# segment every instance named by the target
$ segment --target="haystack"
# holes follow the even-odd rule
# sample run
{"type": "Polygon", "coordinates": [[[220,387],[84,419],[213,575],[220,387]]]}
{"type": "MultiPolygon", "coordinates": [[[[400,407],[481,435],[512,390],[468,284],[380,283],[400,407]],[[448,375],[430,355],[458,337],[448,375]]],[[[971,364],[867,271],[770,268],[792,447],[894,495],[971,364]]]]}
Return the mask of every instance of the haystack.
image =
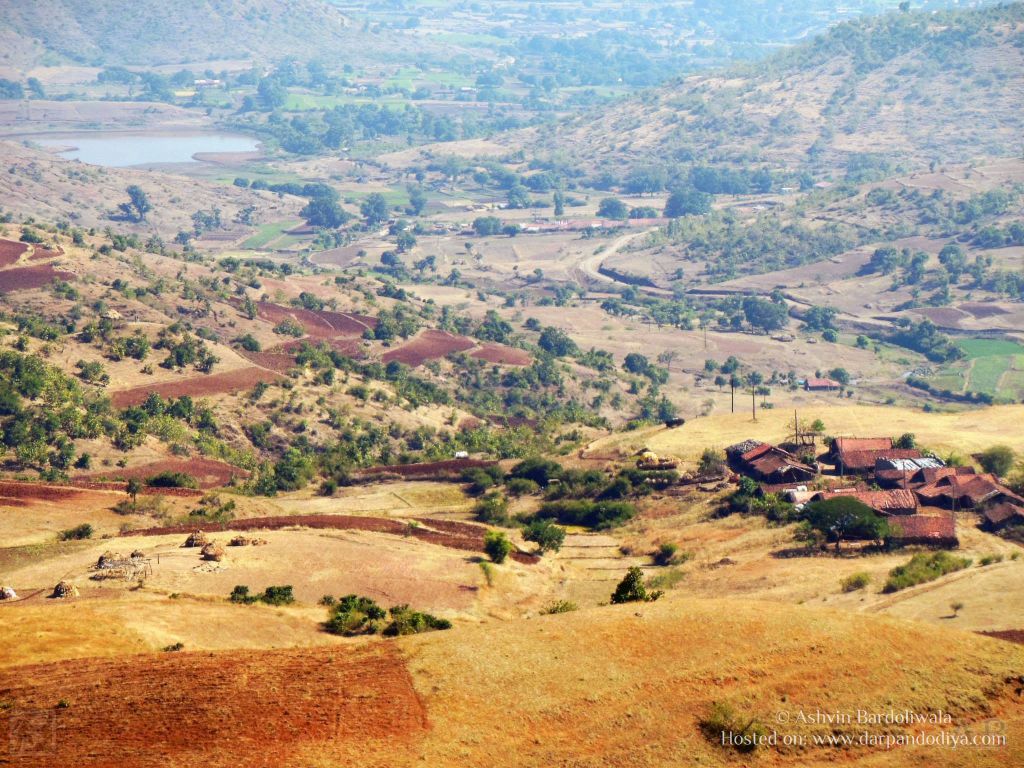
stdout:
{"type": "Polygon", "coordinates": [[[79,596],[79,590],[73,583],[61,580],[55,587],[52,594],[52,597],[62,599],[71,598],[75,598],[79,596]]]}
{"type": "Polygon", "coordinates": [[[131,552],[130,557],[132,560],[141,559],[145,559],[145,553],[140,550],[135,550],[131,552]]]}
{"type": "Polygon", "coordinates": [[[108,551],[100,555],[96,564],[96,569],[103,569],[117,567],[124,558],[121,554],[108,551]]]}
{"type": "Polygon", "coordinates": [[[205,533],[200,530],[196,530],[188,536],[183,546],[188,547],[202,547],[208,544],[208,539],[205,533]]]}
{"type": "Polygon", "coordinates": [[[250,545],[254,543],[251,539],[243,535],[235,535],[229,542],[229,546],[246,546],[250,545]]]}
{"type": "Polygon", "coordinates": [[[201,551],[201,555],[204,560],[219,562],[224,558],[225,552],[224,547],[215,542],[210,542],[203,547],[201,551]]]}
{"type": "Polygon", "coordinates": [[[18,598],[18,597],[14,589],[8,586],[0,586],[0,600],[14,600],[18,598]]]}

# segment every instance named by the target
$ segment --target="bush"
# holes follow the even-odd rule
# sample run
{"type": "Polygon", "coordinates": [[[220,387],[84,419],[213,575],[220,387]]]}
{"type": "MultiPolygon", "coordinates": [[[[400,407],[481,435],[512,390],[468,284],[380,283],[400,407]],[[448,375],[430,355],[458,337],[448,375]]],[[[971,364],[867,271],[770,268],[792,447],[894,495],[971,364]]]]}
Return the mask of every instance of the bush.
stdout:
{"type": "Polygon", "coordinates": [[[537,543],[541,554],[551,551],[556,552],[560,550],[565,538],[565,529],[554,524],[549,520],[534,520],[523,530],[523,536],[525,540],[537,543]]]}
{"type": "Polygon", "coordinates": [[[768,731],[755,719],[739,715],[730,705],[720,702],[714,702],[707,716],[700,720],[699,727],[708,740],[721,746],[730,746],[739,752],[746,753],[753,752],[759,745],[760,741],[766,737],[768,731]]]}
{"type": "Polygon", "coordinates": [[[408,605],[401,605],[390,608],[390,613],[392,621],[381,633],[385,636],[395,636],[415,634],[430,631],[450,629],[452,625],[450,621],[435,617],[430,614],[411,610],[408,605]]]}
{"type": "Polygon", "coordinates": [[[503,532],[490,531],[486,533],[484,543],[484,550],[494,563],[498,564],[503,563],[514,547],[503,532]]]}
{"type": "Polygon", "coordinates": [[[332,597],[330,605],[331,613],[323,629],[333,634],[348,636],[379,633],[385,636],[398,636],[451,628],[451,622],[429,614],[412,610],[408,605],[397,605],[386,611],[370,598],[353,595],[348,595],[334,602],[332,597]],[[390,613],[390,623],[384,623],[390,613]]]}
{"type": "Polygon", "coordinates": [[[564,471],[560,464],[551,460],[540,458],[529,458],[516,465],[509,474],[509,479],[524,479],[529,480],[541,487],[546,487],[552,479],[559,479],[563,476],[564,471]]]}
{"type": "Polygon", "coordinates": [[[94,532],[93,528],[89,523],[84,523],[76,527],[64,530],[59,533],[59,537],[61,541],[82,540],[91,538],[94,532]]]}
{"type": "Polygon", "coordinates": [[[882,591],[886,593],[891,593],[923,583],[929,582],[949,573],[969,567],[972,561],[967,558],[960,558],[943,551],[929,555],[923,553],[914,555],[908,563],[892,569],[882,591]]]}
{"type": "Polygon", "coordinates": [[[864,572],[857,572],[845,578],[841,581],[842,592],[847,593],[863,589],[870,583],[870,575],[864,572]]]}
{"type": "Polygon", "coordinates": [[[648,592],[644,584],[642,570],[638,567],[634,566],[629,568],[627,574],[617,586],[611,597],[611,604],[619,604],[631,602],[651,602],[660,598],[664,593],[659,590],[648,592]]]}
{"type": "Polygon", "coordinates": [[[1005,557],[1001,554],[990,554],[982,557],[979,561],[979,565],[983,567],[993,564],[1002,562],[1005,557]]]}
{"type": "Polygon", "coordinates": [[[290,604],[294,603],[293,588],[289,585],[285,586],[268,586],[264,592],[259,596],[259,600],[267,604],[277,606],[290,604]]]}
{"type": "Polygon", "coordinates": [[[181,642],[177,642],[166,646],[164,646],[162,650],[165,652],[176,652],[180,651],[184,649],[184,644],[181,642]]]}
{"type": "Polygon", "coordinates": [[[687,553],[680,553],[677,545],[673,543],[662,543],[653,556],[655,563],[660,566],[668,566],[677,565],[689,559],[690,555],[687,553]]]}
{"type": "Polygon", "coordinates": [[[566,600],[560,600],[552,603],[540,611],[542,615],[549,615],[572,612],[578,610],[578,605],[574,602],[566,600]]]}
{"type": "Polygon", "coordinates": [[[258,596],[250,595],[248,586],[242,585],[236,585],[233,589],[229,597],[229,601],[233,603],[250,604],[257,602],[258,596]]]}
{"type": "Polygon", "coordinates": [[[583,500],[548,502],[543,504],[535,515],[539,519],[553,519],[564,525],[572,525],[588,527],[594,529],[606,529],[625,523],[636,514],[635,506],[628,502],[608,501],[594,502],[583,500]]]}
{"type": "Polygon", "coordinates": [[[987,449],[978,456],[978,460],[982,467],[985,471],[1001,477],[1006,476],[1012,469],[1015,463],[1016,455],[1014,451],[1010,447],[1003,445],[996,445],[987,449]]]}
{"type": "Polygon", "coordinates": [[[494,491],[483,496],[476,504],[474,510],[476,519],[481,522],[494,525],[508,525],[510,521],[508,514],[508,501],[500,492],[494,491]]]}
{"type": "Polygon", "coordinates": [[[180,472],[165,471],[152,476],[146,480],[146,485],[150,487],[175,488],[198,488],[198,483],[194,478],[187,474],[180,472]]]}
{"type": "Polygon", "coordinates": [[[532,480],[524,478],[512,478],[506,484],[506,489],[509,494],[516,497],[535,494],[539,489],[538,484],[532,480]]]}

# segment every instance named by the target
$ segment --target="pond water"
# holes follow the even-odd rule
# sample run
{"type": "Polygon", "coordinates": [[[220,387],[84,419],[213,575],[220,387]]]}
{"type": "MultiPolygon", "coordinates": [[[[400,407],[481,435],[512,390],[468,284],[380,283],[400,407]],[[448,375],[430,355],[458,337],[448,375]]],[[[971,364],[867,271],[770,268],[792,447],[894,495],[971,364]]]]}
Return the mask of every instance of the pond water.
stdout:
{"type": "Polygon", "coordinates": [[[215,133],[151,133],[93,133],[34,139],[35,143],[45,147],[69,148],[59,153],[62,158],[76,159],[89,164],[112,167],[122,167],[168,163],[190,163],[197,162],[194,156],[198,153],[230,153],[253,152],[258,150],[258,141],[254,138],[237,134],[215,133]]]}

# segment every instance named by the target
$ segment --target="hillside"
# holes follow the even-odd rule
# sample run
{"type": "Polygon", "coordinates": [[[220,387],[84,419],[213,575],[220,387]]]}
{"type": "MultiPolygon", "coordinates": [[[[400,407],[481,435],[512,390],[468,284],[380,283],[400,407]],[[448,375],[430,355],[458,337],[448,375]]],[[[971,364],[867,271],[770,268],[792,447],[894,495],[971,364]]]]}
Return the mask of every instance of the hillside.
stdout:
{"type": "Polygon", "coordinates": [[[3,12],[5,30],[0,35],[5,50],[15,45],[24,50],[24,39],[36,40],[51,53],[76,64],[114,64],[151,65],[257,57],[280,58],[287,55],[308,55],[312,49],[322,54],[337,53],[352,42],[349,20],[331,4],[317,0],[302,0],[239,2],[235,0],[186,0],[172,4],[146,0],[126,6],[113,0],[41,0],[29,3],[6,3],[3,12]]]}
{"type": "MultiPolygon", "coordinates": [[[[582,165],[621,168],[652,162],[720,164],[814,171],[824,176],[860,178],[942,162],[1017,153],[1023,124],[1019,107],[1024,96],[1024,3],[995,8],[936,14],[893,14],[841,24],[822,36],[758,64],[684,79],[631,98],[613,106],[525,136],[532,153],[575,157],[582,165]]],[[[525,137],[517,133],[503,139],[506,146],[517,146],[525,137]]]]}
{"type": "MultiPolygon", "coordinates": [[[[336,645],[321,649],[177,653],[69,661],[53,646],[58,665],[14,666],[0,674],[5,703],[0,724],[22,737],[1,742],[19,765],[267,765],[334,765],[357,759],[359,765],[535,765],[620,766],[735,765],[745,757],[701,733],[700,724],[716,701],[732,706],[744,723],[752,718],[769,733],[807,739],[805,748],[766,748],[755,757],[775,765],[813,766],[833,763],[837,750],[809,743],[828,734],[904,733],[899,726],[815,725],[797,723],[801,712],[947,712],[953,723],[919,728],[925,733],[981,734],[995,716],[1008,741],[1003,747],[942,749],[941,765],[1011,765],[1021,760],[1022,701],[1011,683],[1024,660],[1022,649],[999,641],[882,618],[768,604],[670,598],[651,605],[602,608],[496,626],[491,624],[395,641],[336,645]],[[23,712],[34,714],[36,727],[26,734],[23,712]],[[40,737],[39,723],[54,730],[53,741],[40,737]]],[[[890,750],[853,747],[845,755],[872,765],[935,764],[936,746],[890,750]]]]}

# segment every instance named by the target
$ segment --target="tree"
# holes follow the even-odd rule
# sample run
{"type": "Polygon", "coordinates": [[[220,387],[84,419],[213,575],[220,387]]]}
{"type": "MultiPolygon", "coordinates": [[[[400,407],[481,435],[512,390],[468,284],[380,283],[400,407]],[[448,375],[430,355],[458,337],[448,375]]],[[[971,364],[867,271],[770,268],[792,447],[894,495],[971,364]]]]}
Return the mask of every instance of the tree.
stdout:
{"type": "Polygon", "coordinates": [[[131,499],[133,510],[137,504],[137,496],[143,487],[141,483],[138,479],[132,478],[127,481],[126,490],[127,493],[131,499]]]}
{"type": "Polygon", "coordinates": [[[904,433],[894,441],[894,447],[900,449],[913,449],[917,448],[916,437],[914,433],[904,433]]]}
{"type": "Polygon", "coordinates": [[[389,218],[389,208],[386,200],[381,193],[371,193],[362,202],[360,206],[360,211],[366,222],[367,226],[375,226],[385,221],[389,218]]]}
{"type": "Polygon", "coordinates": [[[1013,449],[1005,445],[996,445],[987,449],[978,455],[978,460],[982,467],[985,471],[1001,477],[1008,475],[1014,466],[1016,455],[1013,449]]]}
{"type": "Polygon", "coordinates": [[[828,539],[835,542],[836,552],[840,550],[842,541],[849,538],[857,538],[881,541],[890,534],[890,529],[884,518],[875,513],[871,508],[857,499],[850,497],[838,496],[828,499],[811,502],[804,509],[803,516],[812,528],[826,535],[828,539]]]}
{"type": "Polygon", "coordinates": [[[504,533],[496,531],[489,531],[485,534],[484,545],[484,550],[494,563],[500,564],[503,563],[512,550],[513,546],[504,533]]]}
{"type": "Polygon", "coordinates": [[[284,86],[274,78],[262,78],[259,82],[257,88],[257,95],[264,108],[269,112],[285,105],[287,99],[287,92],[284,86]]]}
{"type": "Polygon", "coordinates": [[[130,199],[128,203],[123,203],[119,204],[119,208],[126,218],[139,222],[144,221],[146,215],[151,209],[151,205],[145,192],[142,188],[137,185],[130,185],[125,189],[130,199]]]}
{"type": "Polygon", "coordinates": [[[962,274],[967,268],[967,258],[962,249],[954,243],[949,243],[941,249],[938,257],[939,261],[946,269],[949,274],[949,279],[953,284],[958,283],[962,274]]]}
{"type": "Polygon", "coordinates": [[[623,367],[627,372],[639,375],[645,374],[650,367],[650,363],[647,357],[638,353],[628,353],[624,360],[623,367]]]}
{"type": "Polygon", "coordinates": [[[538,340],[538,346],[542,349],[557,357],[574,354],[579,351],[575,342],[563,331],[554,327],[548,326],[542,331],[538,340]]]}
{"type": "Polygon", "coordinates": [[[502,226],[501,220],[496,217],[490,216],[485,217],[479,217],[474,220],[473,225],[474,231],[480,236],[486,236],[498,234],[501,230],[502,226]]]}
{"type": "Polygon", "coordinates": [[[664,211],[664,215],[669,218],[676,218],[688,215],[703,215],[710,212],[712,196],[696,190],[690,189],[686,190],[675,190],[668,198],[664,211]]]}
{"type": "Polygon", "coordinates": [[[304,217],[310,226],[335,229],[346,223],[352,217],[336,201],[326,197],[315,197],[300,211],[300,215],[304,217]]]}
{"type": "Polygon", "coordinates": [[[629,213],[629,207],[622,201],[617,198],[603,198],[597,210],[597,215],[604,218],[619,220],[627,220],[629,213]]]}
{"type": "Polygon", "coordinates": [[[427,203],[427,197],[422,187],[418,186],[410,186],[408,190],[411,210],[414,215],[420,215],[424,209],[427,203]]]}
{"type": "Polygon", "coordinates": [[[767,332],[784,328],[788,321],[788,307],[784,301],[773,301],[755,297],[748,297],[743,300],[743,311],[747,321],[753,327],[762,329],[767,332]]]}
{"type": "Polygon", "coordinates": [[[21,83],[7,79],[0,78],[0,99],[9,100],[14,100],[24,98],[24,90],[21,83]]]}
{"type": "Polygon", "coordinates": [[[546,519],[532,521],[523,531],[523,538],[528,541],[533,541],[539,545],[539,553],[543,554],[550,551],[555,552],[559,551],[565,539],[565,529],[546,519]]]}
{"type": "Polygon", "coordinates": [[[553,196],[553,207],[554,205],[553,216],[560,217],[564,215],[564,196],[562,192],[556,189],[553,196]]]}
{"type": "Polygon", "coordinates": [[[644,584],[642,570],[638,567],[634,566],[629,568],[626,575],[616,588],[611,597],[611,604],[619,604],[631,602],[650,602],[656,600],[662,596],[663,592],[659,590],[648,592],[644,584]]]}
{"type": "Polygon", "coordinates": [[[846,369],[841,367],[837,367],[828,371],[828,377],[836,381],[845,387],[850,381],[850,376],[846,369]]]}

